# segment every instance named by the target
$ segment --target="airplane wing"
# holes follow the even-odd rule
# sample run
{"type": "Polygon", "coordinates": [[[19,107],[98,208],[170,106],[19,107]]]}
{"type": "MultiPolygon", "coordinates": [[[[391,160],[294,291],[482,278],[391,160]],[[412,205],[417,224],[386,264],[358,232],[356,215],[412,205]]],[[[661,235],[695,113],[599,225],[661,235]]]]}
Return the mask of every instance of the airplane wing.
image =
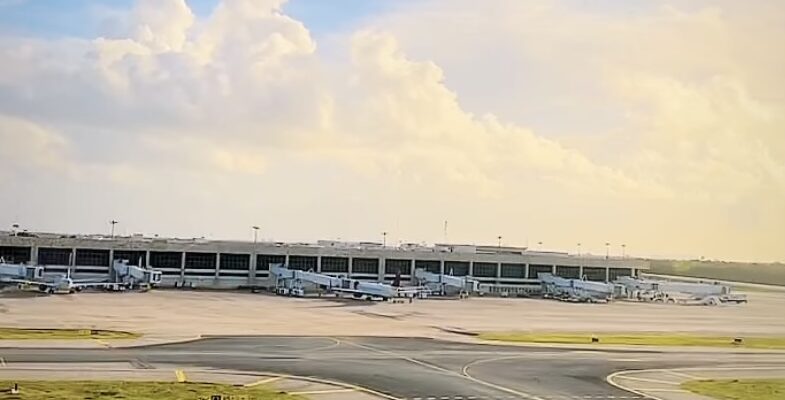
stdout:
{"type": "Polygon", "coordinates": [[[105,286],[108,282],[102,281],[104,282],[88,281],[84,281],[80,282],[73,282],[70,286],[73,288],[80,288],[97,287],[101,287],[105,286]]]}

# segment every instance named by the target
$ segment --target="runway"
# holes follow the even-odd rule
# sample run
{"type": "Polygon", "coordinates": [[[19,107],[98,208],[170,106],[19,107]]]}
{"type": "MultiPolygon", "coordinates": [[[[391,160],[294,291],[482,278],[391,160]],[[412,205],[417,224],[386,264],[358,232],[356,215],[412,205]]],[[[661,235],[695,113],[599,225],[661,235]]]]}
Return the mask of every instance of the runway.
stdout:
{"type": "Polygon", "coordinates": [[[0,355],[6,364],[38,362],[126,362],[135,368],[149,368],[159,364],[278,373],[323,378],[362,386],[402,399],[533,399],[634,399],[640,396],[613,387],[604,381],[607,375],[620,370],[714,366],[785,366],[785,353],[736,354],[716,351],[683,353],[640,351],[584,351],[554,348],[469,344],[422,338],[340,337],[214,337],[191,342],[127,349],[34,349],[0,348],[0,355]]]}

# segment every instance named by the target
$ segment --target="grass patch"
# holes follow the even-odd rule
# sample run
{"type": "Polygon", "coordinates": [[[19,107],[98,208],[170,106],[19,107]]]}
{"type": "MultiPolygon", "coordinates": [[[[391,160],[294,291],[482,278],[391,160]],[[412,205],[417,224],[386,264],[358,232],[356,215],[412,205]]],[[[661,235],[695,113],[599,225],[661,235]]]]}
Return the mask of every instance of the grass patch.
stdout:
{"type": "Polygon", "coordinates": [[[516,342],[563,344],[633,345],[670,346],[699,346],[722,347],[734,347],[768,349],[785,349],[785,337],[744,337],[742,344],[734,344],[734,337],[726,336],[712,336],[685,334],[655,333],[603,333],[597,334],[577,332],[559,333],[511,332],[486,332],[479,335],[479,339],[516,342]],[[593,337],[598,339],[597,343],[592,342],[593,337]]]}
{"type": "Polygon", "coordinates": [[[38,400],[42,399],[71,400],[82,400],[86,399],[97,400],[119,399],[132,400],[181,400],[209,400],[216,395],[220,395],[222,399],[269,400],[299,400],[301,397],[278,393],[264,386],[246,387],[223,384],[156,382],[93,381],[18,381],[20,393],[15,395],[10,394],[10,387],[14,384],[9,381],[0,381],[0,400],[38,400]]]}
{"type": "Polygon", "coordinates": [[[746,379],[744,380],[703,380],[689,381],[682,383],[681,387],[691,392],[715,398],[721,400],[778,400],[785,399],[785,379],[746,379]]]}
{"type": "Polygon", "coordinates": [[[103,340],[118,339],[133,339],[141,337],[140,334],[129,332],[105,330],[83,329],[34,329],[12,328],[0,328],[0,340],[15,340],[36,339],[40,340],[51,339],[61,340],[66,339],[99,339],[103,340]]]}

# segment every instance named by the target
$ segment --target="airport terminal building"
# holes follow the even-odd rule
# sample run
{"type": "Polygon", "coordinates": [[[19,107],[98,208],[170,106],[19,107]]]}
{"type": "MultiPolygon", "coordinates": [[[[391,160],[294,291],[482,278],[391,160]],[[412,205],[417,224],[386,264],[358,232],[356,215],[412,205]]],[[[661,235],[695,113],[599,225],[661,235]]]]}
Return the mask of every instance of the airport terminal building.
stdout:
{"type": "Polygon", "coordinates": [[[457,276],[472,276],[481,282],[501,288],[529,287],[538,284],[537,274],[546,271],[565,278],[584,278],[595,281],[610,281],[619,276],[637,276],[639,271],[648,269],[649,261],[628,257],[610,258],[554,252],[534,251],[520,247],[438,244],[430,246],[410,244],[393,247],[371,242],[320,241],[313,243],[254,242],[146,237],[141,235],[126,237],[111,237],[99,235],[73,235],[65,234],[0,232],[0,255],[6,262],[38,264],[45,267],[46,272],[63,273],[70,270],[75,277],[82,275],[108,274],[113,259],[124,259],[135,265],[144,265],[163,272],[163,286],[193,285],[198,287],[231,288],[269,285],[269,264],[284,263],[293,269],[310,270],[330,275],[341,275],[356,279],[391,282],[398,273],[404,282],[409,282],[416,268],[457,276]]]}

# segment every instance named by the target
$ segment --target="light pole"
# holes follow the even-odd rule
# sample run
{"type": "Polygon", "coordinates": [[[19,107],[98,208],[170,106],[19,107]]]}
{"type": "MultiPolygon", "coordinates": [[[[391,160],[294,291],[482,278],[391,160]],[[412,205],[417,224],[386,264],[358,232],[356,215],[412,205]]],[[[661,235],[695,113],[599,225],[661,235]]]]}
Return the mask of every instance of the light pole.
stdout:
{"type": "Polygon", "coordinates": [[[609,249],[610,243],[608,242],[605,243],[606,249],[606,259],[609,259],[609,249]]]}
{"type": "Polygon", "coordinates": [[[113,239],[114,236],[115,228],[115,225],[119,222],[115,220],[111,220],[110,222],[111,226],[111,231],[110,235],[113,239]]]}
{"type": "Polygon", "coordinates": [[[14,236],[16,236],[18,235],[19,225],[18,223],[14,223],[13,225],[12,223],[13,232],[14,236]]]}
{"type": "Polygon", "coordinates": [[[621,245],[622,249],[622,258],[626,258],[626,244],[623,244],[621,245]]]}
{"type": "Polygon", "coordinates": [[[577,255],[580,256],[581,254],[581,244],[579,241],[577,244],[577,255]]]}
{"type": "Polygon", "coordinates": [[[386,239],[387,233],[385,230],[383,233],[383,247],[386,247],[386,239]]]}
{"type": "Polygon", "coordinates": [[[544,242],[540,241],[538,243],[539,248],[538,246],[538,250],[542,250],[542,247],[543,243],[544,242]]]}
{"type": "Polygon", "coordinates": [[[257,243],[257,236],[259,228],[259,226],[252,226],[253,231],[254,243],[257,243]]]}
{"type": "Polygon", "coordinates": [[[500,235],[496,238],[498,238],[498,246],[500,249],[502,242],[502,236],[500,235]]]}

